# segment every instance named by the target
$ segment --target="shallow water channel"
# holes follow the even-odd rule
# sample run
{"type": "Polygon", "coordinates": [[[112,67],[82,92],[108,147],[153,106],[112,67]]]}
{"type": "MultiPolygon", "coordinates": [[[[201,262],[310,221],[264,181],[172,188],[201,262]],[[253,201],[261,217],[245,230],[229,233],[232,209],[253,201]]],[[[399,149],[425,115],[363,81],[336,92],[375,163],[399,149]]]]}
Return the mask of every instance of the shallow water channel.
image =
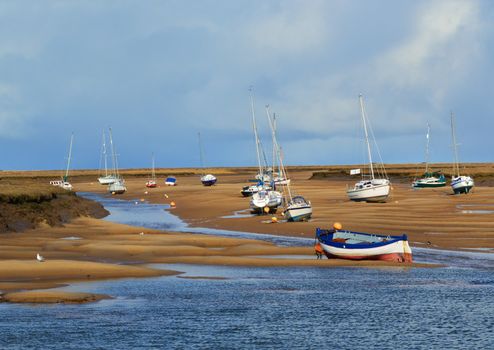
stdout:
{"type": "MultiPolygon", "coordinates": [[[[202,348],[221,349],[303,349],[314,348],[359,349],[437,349],[494,348],[494,308],[493,304],[494,282],[494,268],[492,254],[436,251],[412,247],[415,260],[447,263],[445,268],[247,268],[174,264],[157,266],[186,272],[183,276],[118,280],[70,285],[66,290],[79,290],[112,295],[114,299],[83,305],[62,305],[40,306],[0,304],[0,349],[34,348],[69,349],[114,349],[137,348],[164,349],[202,348]],[[214,277],[222,279],[185,279],[198,276],[214,277]]],[[[112,213],[107,220],[171,231],[221,235],[269,240],[281,245],[312,245],[312,239],[291,238],[189,227],[162,206],[91,195],[85,195],[101,202],[112,213]]]]}

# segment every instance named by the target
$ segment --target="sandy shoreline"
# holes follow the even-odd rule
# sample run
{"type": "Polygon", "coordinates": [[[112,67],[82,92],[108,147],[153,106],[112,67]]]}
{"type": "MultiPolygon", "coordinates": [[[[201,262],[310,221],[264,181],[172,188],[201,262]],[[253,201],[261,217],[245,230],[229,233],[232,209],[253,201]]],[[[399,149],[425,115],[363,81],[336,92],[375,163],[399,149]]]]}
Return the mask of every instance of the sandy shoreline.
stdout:
{"type": "MultiPolygon", "coordinates": [[[[314,237],[316,227],[328,227],[338,220],[345,228],[356,231],[392,234],[408,234],[411,245],[455,250],[478,248],[494,248],[494,187],[475,187],[473,192],[468,195],[452,196],[450,186],[432,189],[413,190],[408,183],[394,184],[391,197],[387,203],[357,203],[348,201],[345,188],[353,182],[349,181],[331,179],[309,180],[312,174],[309,170],[291,173],[294,191],[302,194],[311,200],[314,210],[311,222],[268,224],[271,216],[249,216],[249,199],[240,196],[240,189],[249,179],[248,175],[223,175],[216,186],[210,187],[201,186],[198,176],[178,177],[178,186],[172,187],[162,186],[154,189],[145,189],[145,178],[133,178],[127,181],[128,192],[117,198],[148,201],[152,203],[168,204],[173,200],[177,206],[171,211],[192,226],[300,237],[314,237]],[[241,216],[234,218],[225,218],[233,215],[239,211],[241,216]]],[[[82,191],[105,193],[105,188],[95,183],[79,183],[76,188],[82,191]]],[[[282,222],[280,209],[276,216],[282,222]]]]}
{"type": "MultiPolygon", "coordinates": [[[[0,235],[0,290],[3,294],[0,301],[38,303],[98,301],[107,296],[49,290],[76,281],[121,278],[132,278],[177,275],[176,271],[156,270],[145,265],[152,263],[173,263],[268,267],[310,266],[315,267],[424,267],[432,265],[416,264],[407,265],[374,261],[316,260],[311,247],[279,247],[264,241],[158,231],[122,225],[91,218],[79,218],[62,227],[43,227],[21,233],[8,233],[0,235]],[[35,257],[38,252],[46,258],[45,262],[36,262],[35,257]],[[306,255],[308,259],[284,258],[290,255],[306,255]]],[[[327,227],[335,221],[342,222],[346,228],[358,231],[396,233],[407,233],[412,246],[421,246],[445,249],[494,248],[494,214],[479,214],[474,211],[494,209],[494,188],[480,186],[469,196],[448,196],[449,188],[421,191],[413,191],[404,185],[395,185],[392,199],[384,204],[351,203],[345,197],[345,183],[340,180],[308,180],[311,174],[306,171],[292,174],[295,189],[310,199],[315,210],[312,222],[268,224],[269,216],[247,216],[223,218],[248,208],[249,200],[240,196],[240,189],[247,181],[247,175],[223,175],[216,186],[208,188],[201,185],[197,176],[179,177],[179,186],[145,189],[145,177],[127,180],[128,192],[118,198],[144,200],[154,203],[168,204],[173,200],[177,205],[173,212],[192,226],[312,238],[316,227],[327,227]],[[467,207],[473,213],[462,213],[467,207]]],[[[78,191],[105,193],[105,187],[93,182],[73,183],[78,191]]],[[[215,279],[215,276],[194,276],[193,278],[215,279]]]]}

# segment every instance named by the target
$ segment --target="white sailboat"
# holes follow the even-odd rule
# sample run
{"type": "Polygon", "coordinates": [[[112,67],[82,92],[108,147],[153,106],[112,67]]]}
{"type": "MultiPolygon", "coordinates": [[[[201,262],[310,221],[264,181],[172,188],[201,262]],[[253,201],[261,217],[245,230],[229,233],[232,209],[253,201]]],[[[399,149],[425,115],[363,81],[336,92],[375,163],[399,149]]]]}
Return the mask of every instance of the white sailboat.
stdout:
{"type": "Polygon", "coordinates": [[[203,171],[202,175],[200,179],[203,185],[206,186],[213,186],[217,181],[217,179],[214,175],[210,174],[205,174],[204,172],[204,157],[202,144],[201,139],[201,135],[199,131],[198,136],[198,140],[200,157],[201,169],[202,167],[203,171]]]}
{"type": "Polygon", "coordinates": [[[367,179],[364,178],[355,184],[353,189],[347,189],[347,194],[350,200],[355,201],[378,202],[385,201],[389,195],[390,187],[390,182],[385,173],[384,166],[381,161],[383,172],[381,178],[376,177],[374,166],[372,160],[372,154],[369,140],[369,136],[367,127],[368,119],[366,115],[362,96],[360,93],[359,98],[361,114],[364,131],[368,157],[370,174],[367,179]]]}
{"type": "Polygon", "coordinates": [[[154,152],[152,155],[152,171],[151,176],[146,183],[146,187],[150,188],[154,188],[157,187],[157,184],[155,170],[155,165],[154,152]]]}
{"type": "Polygon", "coordinates": [[[71,136],[68,155],[67,161],[67,165],[65,173],[61,180],[50,181],[50,185],[58,186],[66,190],[71,191],[72,191],[73,187],[68,180],[71,158],[72,148],[74,135],[72,132],[71,136]]]}
{"type": "MultiPolygon", "coordinates": [[[[282,172],[281,156],[282,158],[281,149],[277,144],[277,138],[276,134],[277,128],[277,120],[274,112],[270,121],[270,126],[272,129],[273,149],[273,153],[272,157],[273,161],[272,169],[272,176],[273,182],[275,186],[284,186],[290,184],[290,180],[287,176],[286,172],[282,172]],[[276,167],[279,169],[276,172],[276,167]]],[[[269,110],[269,105],[265,107],[269,110]]],[[[268,119],[270,118],[268,111],[268,119]]]]}
{"type": "Polygon", "coordinates": [[[115,150],[113,142],[112,131],[111,127],[110,129],[109,127],[109,136],[112,155],[113,174],[114,174],[116,181],[108,185],[108,192],[112,194],[123,194],[127,190],[125,185],[125,181],[124,180],[119,174],[117,159],[115,150]]]}
{"type": "Polygon", "coordinates": [[[311,202],[300,195],[292,195],[292,191],[289,178],[288,180],[286,169],[283,163],[282,151],[276,137],[275,116],[271,117],[269,110],[269,106],[265,106],[269,124],[272,132],[273,143],[275,151],[272,157],[279,162],[278,176],[284,181],[285,186],[283,186],[283,193],[285,197],[283,202],[285,205],[283,213],[284,217],[290,222],[305,221],[311,218],[312,214],[312,209],[311,202]]]}
{"type": "Polygon", "coordinates": [[[261,163],[261,156],[262,148],[257,128],[254,107],[254,102],[252,92],[250,88],[251,109],[252,115],[253,129],[255,138],[258,167],[259,170],[258,177],[257,192],[253,193],[250,203],[251,211],[255,213],[264,213],[266,212],[275,213],[277,209],[282,203],[282,194],[272,187],[271,183],[272,178],[270,177],[268,182],[266,177],[267,173],[261,163]]]}
{"type": "Polygon", "coordinates": [[[115,182],[117,179],[115,175],[113,174],[109,174],[108,172],[107,155],[106,140],[106,136],[104,131],[103,130],[102,139],[102,145],[100,161],[100,170],[103,162],[104,164],[104,173],[99,176],[101,177],[98,177],[98,182],[102,185],[108,185],[115,182]]]}
{"type": "Polygon", "coordinates": [[[426,167],[425,168],[425,172],[421,178],[415,180],[412,184],[412,188],[429,188],[442,187],[446,185],[446,181],[445,177],[442,173],[438,172],[429,171],[429,156],[430,134],[430,125],[431,124],[427,123],[426,145],[425,162],[426,167]]]}
{"type": "Polygon", "coordinates": [[[451,184],[454,194],[459,194],[463,193],[466,194],[470,192],[474,185],[474,181],[472,177],[463,175],[460,175],[460,171],[458,154],[457,147],[458,145],[456,139],[456,132],[453,113],[451,111],[451,124],[452,138],[454,153],[454,157],[453,172],[451,184]]]}

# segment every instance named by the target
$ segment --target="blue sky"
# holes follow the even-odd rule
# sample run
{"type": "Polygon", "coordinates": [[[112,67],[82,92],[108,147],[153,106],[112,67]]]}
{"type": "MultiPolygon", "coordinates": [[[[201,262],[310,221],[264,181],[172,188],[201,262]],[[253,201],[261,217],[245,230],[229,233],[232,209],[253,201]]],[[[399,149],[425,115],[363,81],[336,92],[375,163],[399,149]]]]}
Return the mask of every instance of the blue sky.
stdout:
{"type": "Polygon", "coordinates": [[[121,167],[150,167],[152,151],[159,167],[199,166],[197,132],[201,132],[208,166],[255,165],[255,149],[251,126],[248,87],[254,86],[256,110],[264,143],[268,145],[268,129],[264,108],[267,103],[278,116],[279,138],[288,164],[349,164],[362,162],[358,94],[364,93],[367,111],[385,162],[422,162],[424,157],[426,123],[432,125],[431,160],[450,162],[452,157],[449,115],[452,109],[456,115],[461,160],[493,162],[494,158],[494,104],[491,96],[494,89],[494,5],[491,1],[471,0],[422,1],[418,0],[319,0],[113,1],[0,1],[0,169],[63,169],[71,132],[75,132],[73,168],[98,168],[102,130],[112,126],[121,167]]]}

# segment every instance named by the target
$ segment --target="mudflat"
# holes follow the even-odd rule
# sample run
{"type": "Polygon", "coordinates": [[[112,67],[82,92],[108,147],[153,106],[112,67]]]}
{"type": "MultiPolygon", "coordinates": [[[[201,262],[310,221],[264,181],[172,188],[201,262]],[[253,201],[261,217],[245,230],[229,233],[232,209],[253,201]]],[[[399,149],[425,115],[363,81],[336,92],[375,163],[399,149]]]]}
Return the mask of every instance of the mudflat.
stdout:
{"type": "MultiPolygon", "coordinates": [[[[243,198],[240,193],[241,187],[247,185],[252,173],[218,175],[217,185],[210,187],[202,186],[198,175],[181,176],[176,178],[178,185],[174,187],[164,186],[164,180],[159,181],[160,187],[152,189],[145,188],[146,177],[126,179],[128,192],[118,198],[148,201],[152,203],[170,204],[175,201],[176,207],[170,210],[192,226],[302,237],[313,237],[317,227],[330,227],[335,222],[340,222],[344,229],[356,231],[396,235],[407,234],[411,245],[447,249],[463,249],[494,248],[494,187],[486,186],[476,186],[468,195],[453,195],[450,186],[439,188],[411,189],[411,182],[400,180],[393,183],[390,198],[384,203],[349,202],[346,193],[347,187],[352,186],[356,179],[350,178],[320,178],[312,179],[313,172],[309,170],[291,171],[292,192],[302,195],[311,201],[313,208],[313,218],[308,222],[284,223],[280,208],[276,216],[279,222],[275,224],[270,223],[271,215],[249,216],[249,198],[243,198]]],[[[105,192],[105,188],[95,183],[82,182],[75,185],[77,190],[96,192],[105,192]]]]}
{"type": "MultiPolygon", "coordinates": [[[[277,213],[278,223],[271,223],[271,215],[249,216],[249,199],[240,195],[241,187],[248,184],[249,172],[223,172],[215,186],[203,187],[197,174],[177,175],[178,185],[174,187],[164,186],[164,178],[159,180],[159,187],[152,189],[145,188],[146,176],[126,177],[128,192],[118,198],[164,204],[175,202],[176,207],[170,210],[192,226],[312,238],[316,227],[328,227],[337,221],[349,230],[389,234],[408,234],[412,248],[418,246],[452,249],[494,249],[494,188],[487,186],[477,186],[471,194],[453,196],[449,187],[432,189],[412,190],[407,182],[393,184],[392,195],[386,203],[354,203],[346,198],[346,188],[355,181],[341,178],[314,177],[311,169],[290,172],[293,192],[303,195],[313,203],[314,215],[310,222],[284,223],[281,211],[277,213]]],[[[397,267],[432,266],[416,263],[407,265],[375,261],[316,260],[311,247],[279,247],[271,243],[252,239],[241,239],[158,231],[118,224],[90,217],[81,217],[61,226],[40,225],[36,228],[19,233],[1,233],[0,238],[0,289],[3,293],[1,301],[18,302],[91,302],[107,297],[88,293],[71,293],[55,289],[71,282],[118,278],[133,278],[177,275],[181,272],[151,268],[150,263],[178,263],[268,267],[272,266],[363,267],[397,267]],[[45,262],[36,261],[37,252],[44,256],[45,262]],[[307,259],[289,258],[290,255],[305,255],[307,259]]],[[[72,181],[76,191],[106,193],[106,187],[98,184],[95,180],[82,177],[72,181]]],[[[215,276],[197,276],[193,278],[215,278],[215,276]]]]}

